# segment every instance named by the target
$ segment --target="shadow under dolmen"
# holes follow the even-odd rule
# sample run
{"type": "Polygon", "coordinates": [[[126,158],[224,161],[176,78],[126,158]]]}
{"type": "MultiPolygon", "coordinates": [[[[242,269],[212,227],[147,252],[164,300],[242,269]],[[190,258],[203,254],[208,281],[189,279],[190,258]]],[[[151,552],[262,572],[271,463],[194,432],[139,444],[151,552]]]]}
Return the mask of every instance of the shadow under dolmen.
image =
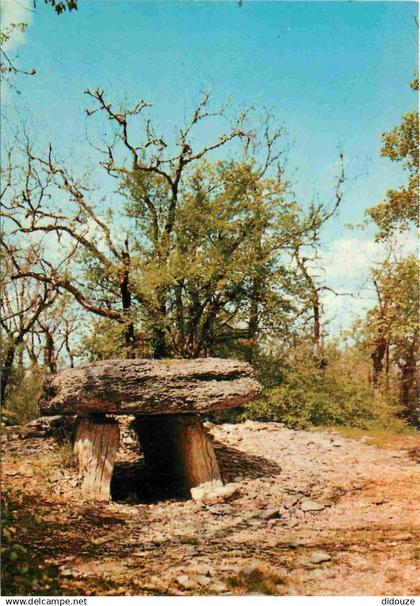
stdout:
{"type": "MultiPolygon", "coordinates": [[[[146,465],[144,457],[140,454],[137,460],[128,462],[123,461],[116,463],[111,484],[111,500],[129,503],[151,503],[170,499],[189,498],[177,484],[172,469],[163,469],[157,470],[146,465]]],[[[213,443],[222,477],[224,482],[231,482],[239,477],[245,480],[277,476],[281,471],[279,465],[263,457],[247,453],[232,447],[228,447],[217,441],[213,443]]]]}

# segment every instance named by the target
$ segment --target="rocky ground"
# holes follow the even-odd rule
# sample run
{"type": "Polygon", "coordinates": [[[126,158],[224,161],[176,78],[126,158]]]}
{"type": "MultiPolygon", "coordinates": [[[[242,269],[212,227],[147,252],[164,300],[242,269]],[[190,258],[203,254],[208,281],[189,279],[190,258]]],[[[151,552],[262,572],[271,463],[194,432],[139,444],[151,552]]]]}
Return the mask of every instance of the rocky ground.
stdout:
{"type": "Polygon", "coordinates": [[[43,558],[59,568],[61,586],[81,595],[227,595],[250,594],[299,595],[414,595],[420,593],[419,574],[419,492],[418,456],[420,451],[420,440],[414,435],[396,439],[393,448],[379,448],[369,445],[369,436],[357,441],[330,433],[293,431],[277,423],[246,422],[242,424],[206,425],[213,437],[224,480],[235,485],[236,490],[224,500],[213,504],[169,499],[159,493],[145,474],[135,437],[128,429],[126,418],[123,442],[112,488],[114,500],[109,504],[88,501],[78,492],[76,471],[71,465],[71,452],[38,424],[24,431],[10,428],[3,433],[3,486],[24,492],[31,507],[37,510],[42,521],[31,535],[31,548],[43,558]]]}

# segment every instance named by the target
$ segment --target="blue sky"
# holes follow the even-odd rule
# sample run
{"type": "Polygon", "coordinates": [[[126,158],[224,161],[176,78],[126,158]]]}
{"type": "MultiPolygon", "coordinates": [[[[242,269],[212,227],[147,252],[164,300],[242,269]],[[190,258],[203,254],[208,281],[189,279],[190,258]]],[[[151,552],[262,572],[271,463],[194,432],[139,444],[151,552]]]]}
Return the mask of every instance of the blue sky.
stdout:
{"type": "MultiPolygon", "coordinates": [[[[224,2],[81,0],[77,13],[57,16],[40,1],[36,12],[30,13],[22,9],[23,0],[2,2],[3,14],[29,16],[30,24],[24,39],[17,42],[13,51],[19,53],[19,65],[25,68],[35,67],[38,75],[31,77],[20,76],[16,81],[22,95],[9,92],[3,95],[2,120],[12,128],[24,116],[38,141],[45,145],[50,138],[62,149],[73,148],[76,167],[90,161],[85,139],[86,118],[83,111],[89,103],[82,90],[98,86],[106,90],[113,101],[145,99],[155,102],[154,112],[164,131],[172,131],[203,87],[212,87],[216,104],[230,95],[234,105],[257,104],[271,109],[280,123],[287,127],[291,146],[288,165],[299,199],[308,203],[317,192],[326,201],[331,196],[339,147],[345,155],[347,172],[346,195],[340,215],[325,230],[326,253],[335,265],[333,251],[358,247],[366,248],[365,271],[369,262],[372,232],[348,234],[345,223],[362,221],[365,208],[380,201],[386,190],[400,182],[402,177],[399,167],[380,157],[381,133],[399,123],[402,114],[416,107],[416,97],[408,85],[417,61],[415,2],[283,2],[245,1],[240,8],[235,1],[224,2]]],[[[99,122],[89,126],[90,137],[101,135],[99,122]]],[[[343,275],[352,268],[343,266],[343,275]]]]}

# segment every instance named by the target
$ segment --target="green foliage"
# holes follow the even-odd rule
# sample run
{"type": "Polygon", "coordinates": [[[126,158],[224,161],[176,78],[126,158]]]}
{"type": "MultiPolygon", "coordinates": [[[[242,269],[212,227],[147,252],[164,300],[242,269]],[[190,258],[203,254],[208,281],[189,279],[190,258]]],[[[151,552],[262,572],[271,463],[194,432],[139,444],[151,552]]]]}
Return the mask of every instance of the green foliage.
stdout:
{"type": "Polygon", "coordinates": [[[77,464],[75,455],[74,450],[73,440],[70,434],[63,431],[60,436],[58,450],[57,452],[60,463],[60,467],[71,468],[75,468],[77,464]]]}
{"type": "Polygon", "coordinates": [[[399,400],[403,408],[401,413],[415,424],[420,422],[419,415],[417,377],[417,369],[419,346],[419,302],[420,288],[418,279],[420,264],[416,256],[412,255],[400,261],[386,261],[371,272],[379,301],[368,313],[366,319],[359,328],[359,341],[362,348],[368,353],[372,352],[372,358],[376,356],[377,365],[376,369],[377,379],[386,390],[389,383],[390,373],[398,380],[400,389],[399,400]]]}
{"type": "Polygon", "coordinates": [[[376,334],[380,332],[385,335],[390,345],[394,347],[394,358],[404,356],[404,352],[418,333],[419,303],[420,288],[419,281],[420,265],[419,261],[413,254],[400,261],[386,261],[371,272],[376,286],[379,300],[377,305],[367,313],[367,329],[370,334],[376,334]]]}
{"type": "Polygon", "coordinates": [[[415,70],[412,80],[410,82],[410,87],[413,89],[411,90],[419,91],[419,75],[417,70],[415,70]]]}
{"type": "Polygon", "coordinates": [[[7,392],[6,398],[2,412],[2,422],[7,425],[22,424],[26,423],[38,417],[39,413],[38,401],[42,391],[42,385],[46,372],[44,368],[34,365],[30,369],[26,369],[17,367],[13,369],[12,379],[7,392]]]}
{"type": "MultiPolygon", "coordinates": [[[[368,213],[380,229],[377,235],[378,240],[389,238],[393,233],[406,230],[413,226],[418,226],[419,212],[419,182],[418,178],[419,158],[419,111],[412,111],[403,116],[402,122],[391,131],[383,134],[383,146],[380,154],[395,162],[401,162],[408,173],[408,180],[407,185],[387,192],[384,202],[368,209],[368,213]]],[[[411,84],[412,89],[418,90],[418,76],[416,75],[411,84]]]]}
{"type": "MultiPolygon", "coordinates": [[[[166,356],[195,357],[199,355],[226,355],[225,346],[247,338],[249,334],[248,324],[252,306],[257,307],[260,328],[266,330],[289,324],[294,311],[295,275],[280,255],[297,229],[298,208],[288,197],[287,184],[281,180],[262,176],[256,166],[243,162],[202,162],[185,174],[179,190],[171,231],[167,231],[167,210],[170,203],[171,190],[165,178],[135,170],[126,178],[122,190],[127,199],[125,210],[128,219],[132,221],[129,286],[131,293],[131,305],[126,314],[126,323],[113,323],[106,320],[94,321],[88,336],[83,341],[91,359],[128,356],[130,352],[124,345],[124,332],[129,321],[136,325],[136,342],[135,355],[153,355],[153,341],[157,333],[163,333],[167,346],[166,356]]],[[[118,283],[122,274],[85,250],[80,259],[89,296],[111,308],[117,303],[118,283]]]]}
{"type": "MultiPolygon", "coordinates": [[[[175,139],[158,138],[152,119],[146,117],[144,133],[134,128],[136,143],[131,143],[131,127],[148,106],[143,100],[132,109],[115,108],[105,100],[105,92],[98,89],[85,91],[97,104],[96,109],[87,109],[88,116],[100,111],[121,131],[108,162],[99,164],[120,182],[116,198],[109,197],[100,206],[88,200],[89,186],[75,179],[58,161],[30,155],[26,178],[34,180],[33,162],[47,179],[48,187],[39,192],[40,182],[33,183],[32,195],[39,193],[41,200],[35,213],[24,192],[14,195],[13,209],[20,217],[22,233],[56,232],[58,241],[65,232],[77,245],[72,254],[62,261],[56,276],[47,263],[42,264],[45,281],[69,292],[88,312],[112,321],[119,326],[106,330],[106,323],[94,323],[86,342],[90,358],[146,356],[191,358],[212,355],[231,355],[238,342],[248,347],[247,359],[253,359],[254,348],[265,334],[286,334],[298,316],[301,327],[310,313],[304,293],[308,286],[299,274],[293,259],[300,247],[312,245],[322,225],[331,215],[322,204],[312,205],[309,215],[302,218],[302,210],[293,198],[281,164],[283,129],[272,130],[268,116],[256,127],[248,123],[248,112],[241,112],[233,123],[211,143],[194,151],[196,140],[193,132],[203,120],[224,116],[226,107],[211,112],[208,92],[198,103],[187,126],[181,129],[175,139]],[[69,213],[47,227],[40,217],[56,217],[57,192],[67,192],[69,213]],[[235,159],[220,161],[212,153],[234,141],[235,159]],[[117,163],[119,145],[131,154],[131,163],[117,163]]],[[[335,210],[341,198],[342,177],[337,185],[335,210]]]]}
{"type": "MultiPolygon", "coordinates": [[[[93,317],[90,322],[88,332],[82,335],[79,346],[76,352],[81,359],[91,362],[106,359],[124,359],[128,357],[129,352],[124,344],[123,334],[124,330],[124,326],[111,320],[93,317]]],[[[136,356],[141,357],[146,353],[139,350],[136,356]]]]}
{"type": "Polygon", "coordinates": [[[24,495],[20,493],[13,493],[7,489],[2,491],[1,500],[1,555],[2,595],[40,595],[51,594],[56,595],[62,593],[57,582],[57,572],[55,568],[44,563],[29,545],[33,539],[33,535],[41,522],[39,516],[28,511],[24,495]]]}
{"type": "MultiPolygon", "coordinates": [[[[370,352],[372,362],[374,383],[388,386],[391,369],[397,371],[400,385],[399,400],[403,408],[402,415],[415,425],[420,425],[419,389],[417,371],[419,344],[419,325],[418,321],[419,301],[419,265],[414,255],[400,261],[390,261],[390,257],[371,273],[376,291],[378,301],[376,306],[368,312],[366,319],[362,324],[363,335],[360,340],[370,352]]],[[[401,123],[391,131],[383,134],[382,156],[401,163],[408,174],[408,180],[406,185],[396,190],[389,190],[383,203],[371,208],[367,212],[379,228],[376,239],[383,240],[390,246],[393,234],[404,231],[419,225],[419,111],[413,111],[404,115],[401,123]]],[[[413,90],[419,91],[418,73],[416,73],[410,85],[413,90]]]]}
{"type": "MultiPolygon", "coordinates": [[[[373,425],[386,426],[394,423],[393,416],[397,410],[394,404],[375,391],[369,380],[369,365],[357,352],[349,350],[342,352],[332,346],[323,355],[326,366],[320,368],[311,351],[304,347],[291,351],[285,366],[282,370],[282,377],[278,385],[266,389],[263,398],[247,407],[240,417],[262,420],[282,422],[290,427],[298,429],[324,425],[343,425],[368,428],[373,425]]],[[[396,422],[398,427],[404,424],[396,422]]]]}
{"type": "MultiPolygon", "coordinates": [[[[49,231],[69,235],[77,245],[60,269],[42,278],[71,294],[81,306],[95,317],[80,342],[79,355],[90,360],[133,357],[194,357],[211,355],[246,359],[254,364],[266,391],[262,400],[248,408],[241,416],[282,421],[295,428],[322,425],[348,425],[361,428],[373,423],[387,423],[393,412],[394,395],[386,384],[381,390],[370,374],[369,346],[361,349],[365,359],[357,359],[357,350],[342,352],[332,346],[322,353],[322,308],[320,294],[326,287],[312,273],[317,262],[321,227],[336,212],[342,199],[343,167],[338,177],[332,209],[313,203],[305,214],[294,200],[278,160],[277,140],[280,134],[261,128],[268,152],[265,163],[256,151],[260,143],[244,129],[243,116],[238,120],[238,127],[218,137],[215,143],[194,153],[191,129],[206,116],[222,116],[224,111],[213,114],[207,107],[208,95],[197,107],[189,124],[172,143],[157,136],[151,120],[146,119],[144,142],[128,143],[128,126],[148,105],[142,101],[132,110],[117,109],[105,100],[103,91],[86,91],[98,104],[88,115],[101,111],[116,124],[119,140],[131,155],[131,162],[119,167],[117,150],[110,146],[108,162],[101,162],[109,174],[119,179],[118,198],[97,207],[86,199],[88,190],[51,159],[31,157],[23,183],[34,178],[33,164],[47,174],[48,196],[37,181],[14,199],[13,208],[22,222],[22,233],[49,231]],[[245,144],[243,155],[233,160],[208,160],[208,153],[235,139],[245,144]],[[57,218],[57,192],[68,192],[69,213],[57,218]],[[272,340],[283,342],[281,357],[263,352],[272,340]],[[312,320],[311,351],[303,346],[284,347],[302,341],[312,320]],[[41,199],[35,212],[27,199],[27,191],[38,192],[41,199]],[[54,217],[53,223],[46,227],[41,217],[54,217]]],[[[380,305],[369,314],[365,342],[376,345],[378,333],[391,349],[396,364],[406,358],[418,328],[413,316],[417,311],[415,265],[410,260],[399,268],[383,265],[374,276],[381,298],[380,305]]],[[[406,115],[401,125],[384,135],[383,155],[404,165],[409,175],[407,187],[389,192],[384,203],[368,211],[379,227],[381,239],[415,222],[418,156],[416,111],[406,115]]],[[[8,408],[22,422],[36,415],[37,385],[35,376],[25,373],[8,392],[8,408]]],[[[76,8],[71,2],[48,1],[58,13],[76,8]]],[[[40,263],[47,274],[50,266],[40,263]]]]}

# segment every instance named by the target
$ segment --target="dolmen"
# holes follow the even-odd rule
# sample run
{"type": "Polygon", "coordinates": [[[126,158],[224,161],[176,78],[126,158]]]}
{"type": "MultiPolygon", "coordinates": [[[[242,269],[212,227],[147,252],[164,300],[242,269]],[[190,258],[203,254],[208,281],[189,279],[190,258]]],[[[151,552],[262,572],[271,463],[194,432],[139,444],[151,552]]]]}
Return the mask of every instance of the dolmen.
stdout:
{"type": "Polygon", "coordinates": [[[81,478],[81,489],[88,496],[109,501],[112,475],[120,440],[120,430],[116,415],[134,415],[134,424],[149,472],[168,477],[179,495],[191,496],[191,491],[203,486],[223,487],[221,475],[211,439],[203,427],[200,414],[239,406],[254,399],[260,394],[261,388],[250,365],[236,360],[211,358],[189,360],[181,359],[156,360],[144,359],[106,360],[62,371],[46,378],[40,402],[41,412],[45,415],[74,415],[78,416],[74,447],[81,478]]]}

